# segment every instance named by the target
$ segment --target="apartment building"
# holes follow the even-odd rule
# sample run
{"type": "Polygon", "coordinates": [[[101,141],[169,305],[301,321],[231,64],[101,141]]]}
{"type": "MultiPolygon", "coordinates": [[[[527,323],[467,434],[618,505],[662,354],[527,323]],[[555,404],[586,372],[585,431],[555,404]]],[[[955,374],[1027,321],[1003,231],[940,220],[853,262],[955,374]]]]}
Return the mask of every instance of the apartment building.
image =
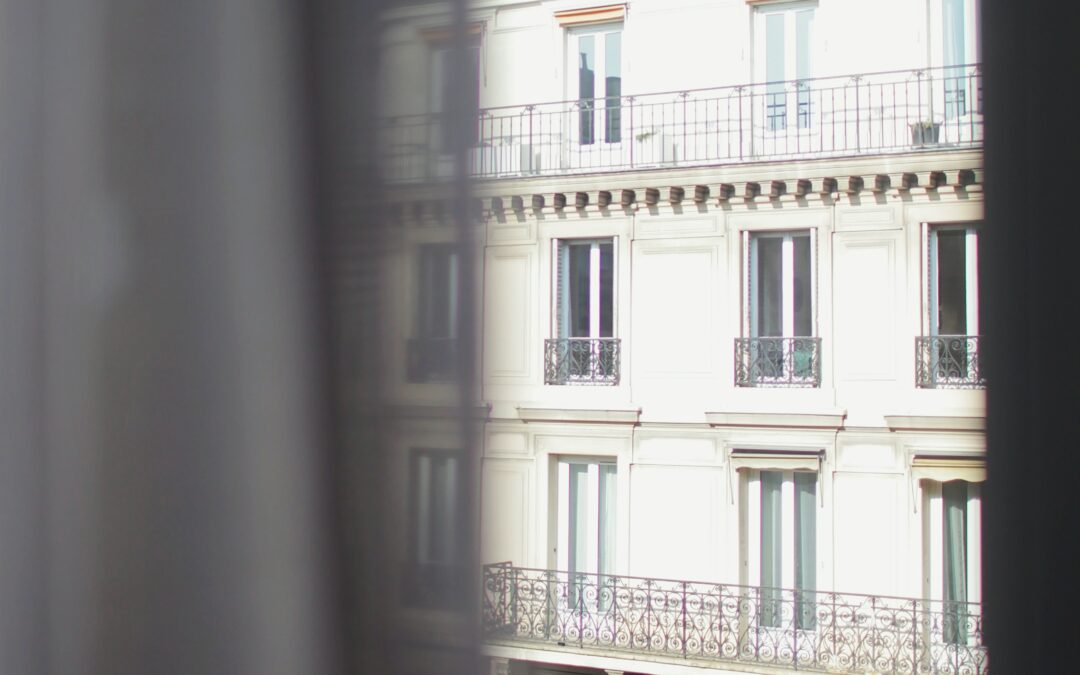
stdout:
{"type": "Polygon", "coordinates": [[[986,673],[980,598],[980,484],[985,480],[984,381],[979,368],[978,241],[983,210],[982,113],[976,0],[797,0],[636,0],[610,5],[591,0],[486,1],[470,5],[464,77],[448,86],[450,16],[441,5],[410,4],[385,15],[384,71],[425,85],[385,88],[381,137],[393,228],[388,254],[387,368],[394,372],[388,398],[402,401],[392,474],[403,522],[390,543],[399,554],[402,621],[421,631],[452,633],[454,619],[438,614],[457,588],[444,573],[462,559],[448,526],[464,509],[460,486],[464,452],[478,453],[483,649],[494,673],[908,672],[986,673]],[[474,448],[465,448],[451,413],[456,396],[457,307],[464,274],[471,274],[479,313],[474,448]],[[465,269],[448,212],[455,142],[464,142],[476,205],[469,245],[477,264],[465,269]],[[457,95],[477,111],[465,139],[451,138],[444,115],[457,95]]]}

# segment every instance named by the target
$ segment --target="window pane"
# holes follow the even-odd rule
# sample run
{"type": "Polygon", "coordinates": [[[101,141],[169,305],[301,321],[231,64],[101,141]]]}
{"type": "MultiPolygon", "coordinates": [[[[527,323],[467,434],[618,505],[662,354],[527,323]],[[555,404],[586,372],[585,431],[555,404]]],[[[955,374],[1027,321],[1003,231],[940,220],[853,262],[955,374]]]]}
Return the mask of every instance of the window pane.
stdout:
{"type": "Polygon", "coordinates": [[[588,572],[586,565],[588,550],[588,543],[587,539],[588,527],[587,521],[589,500],[588,489],[588,465],[582,464],[569,464],[569,549],[568,553],[569,567],[569,573],[581,573],[588,572]]]}
{"type": "Polygon", "coordinates": [[[600,305],[599,309],[600,315],[600,337],[613,337],[613,325],[614,293],[613,282],[614,278],[613,259],[613,243],[603,243],[599,245],[600,251],[600,305]]]}
{"type": "Polygon", "coordinates": [[[938,302],[937,312],[938,334],[945,335],[967,335],[966,242],[966,232],[962,230],[938,230],[936,234],[937,250],[937,266],[938,302]]]}
{"type": "MultiPolygon", "coordinates": [[[[794,474],[795,492],[795,588],[800,591],[809,591],[816,588],[816,474],[797,472],[794,474]]],[[[797,599],[796,615],[799,628],[808,629],[813,627],[815,615],[813,594],[800,593],[797,599]]]]}
{"type": "Polygon", "coordinates": [[[760,476],[761,500],[761,536],[760,557],[761,577],[760,581],[762,602],[760,619],[763,626],[778,627],[781,616],[780,597],[778,592],[768,589],[780,588],[782,582],[781,501],[782,476],[781,472],[761,471],[760,476]]]}
{"type": "Polygon", "coordinates": [[[754,239],[756,258],[756,279],[757,295],[751,300],[755,303],[753,329],[755,337],[783,336],[782,309],[782,237],[758,237],[754,239]]]}
{"type": "MultiPolygon", "coordinates": [[[[805,10],[795,13],[796,31],[796,67],[795,78],[800,81],[811,77],[811,27],[814,14],[812,10],[805,10]]],[[[798,128],[809,128],[810,116],[810,92],[808,83],[798,84],[798,128]]]]}
{"type": "Polygon", "coordinates": [[[621,31],[606,34],[605,43],[605,140],[610,143],[619,142],[621,138],[621,31]]]}
{"type": "Polygon", "coordinates": [[[808,235],[793,236],[794,258],[794,287],[793,291],[794,305],[794,330],[796,336],[813,336],[812,280],[811,273],[812,268],[811,261],[812,252],[810,243],[812,238],[808,235]]]}
{"type": "Polygon", "coordinates": [[[943,535],[944,563],[944,577],[943,592],[945,604],[944,638],[946,642],[957,643],[963,641],[965,631],[967,589],[967,566],[966,555],[967,547],[966,524],[967,502],[967,483],[963,481],[951,481],[942,484],[942,495],[944,519],[943,535]]]}
{"type": "Polygon", "coordinates": [[[786,97],[783,81],[785,77],[785,14],[781,13],[766,14],[765,47],[765,80],[770,83],[766,87],[766,115],[769,129],[773,131],[782,130],[786,127],[786,97]]]}
{"type": "Polygon", "coordinates": [[[590,254],[591,244],[587,243],[569,244],[570,257],[569,284],[569,292],[568,296],[570,305],[569,311],[570,325],[569,337],[589,337],[590,321],[589,311],[590,281],[590,254]]]}
{"type": "Polygon", "coordinates": [[[963,65],[965,61],[964,8],[964,0],[942,0],[943,24],[943,66],[963,65]]]}
{"type": "Polygon", "coordinates": [[[601,464],[599,476],[599,515],[600,521],[598,525],[599,544],[598,559],[598,572],[603,573],[614,573],[615,551],[616,504],[616,466],[612,464],[601,464]]]}
{"type": "Polygon", "coordinates": [[[580,117],[579,140],[581,144],[592,144],[594,140],[593,127],[594,123],[593,114],[595,91],[595,35],[583,35],[578,37],[578,47],[577,60],[579,89],[578,94],[580,109],[580,117]]]}

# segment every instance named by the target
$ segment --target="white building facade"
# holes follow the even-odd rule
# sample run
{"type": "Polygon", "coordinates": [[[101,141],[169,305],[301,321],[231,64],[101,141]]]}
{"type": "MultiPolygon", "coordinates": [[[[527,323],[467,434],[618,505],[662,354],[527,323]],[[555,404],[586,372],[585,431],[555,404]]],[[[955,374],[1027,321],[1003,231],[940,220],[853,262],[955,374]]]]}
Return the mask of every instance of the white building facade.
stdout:
{"type": "Polygon", "coordinates": [[[985,478],[984,381],[979,368],[978,240],[983,211],[982,125],[977,10],[974,0],[869,1],[633,0],[619,5],[577,0],[491,1],[471,3],[465,95],[478,110],[466,151],[478,206],[473,242],[479,323],[476,449],[457,447],[451,421],[439,415],[457,393],[451,366],[462,268],[442,205],[452,166],[443,120],[449,95],[445,63],[450,17],[432,5],[401,8],[386,17],[384,70],[427,86],[386,88],[383,137],[387,183],[398,204],[388,255],[392,336],[384,361],[399,374],[389,396],[409,403],[392,472],[407,520],[396,540],[417,625],[438,626],[439,569],[459,558],[442,522],[462,508],[455,477],[467,449],[479,452],[483,648],[495,673],[600,672],[669,673],[786,671],[984,673],[989,669],[982,640],[980,487],[985,478]]]}

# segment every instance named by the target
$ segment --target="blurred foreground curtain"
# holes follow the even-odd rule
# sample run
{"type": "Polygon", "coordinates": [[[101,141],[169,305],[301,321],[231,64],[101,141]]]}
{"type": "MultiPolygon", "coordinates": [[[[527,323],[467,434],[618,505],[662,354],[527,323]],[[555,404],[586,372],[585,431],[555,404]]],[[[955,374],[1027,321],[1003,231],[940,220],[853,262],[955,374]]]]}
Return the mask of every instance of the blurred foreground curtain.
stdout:
{"type": "Polygon", "coordinates": [[[380,216],[372,136],[378,2],[59,0],[0,0],[0,672],[71,674],[400,672],[381,640],[388,632],[378,577],[381,561],[378,493],[365,491],[378,482],[378,428],[352,418],[342,391],[357,384],[353,360],[377,339],[344,315],[365,310],[364,283],[379,284],[370,271],[380,216]],[[359,279],[360,291],[349,297],[343,279],[359,279]]]}

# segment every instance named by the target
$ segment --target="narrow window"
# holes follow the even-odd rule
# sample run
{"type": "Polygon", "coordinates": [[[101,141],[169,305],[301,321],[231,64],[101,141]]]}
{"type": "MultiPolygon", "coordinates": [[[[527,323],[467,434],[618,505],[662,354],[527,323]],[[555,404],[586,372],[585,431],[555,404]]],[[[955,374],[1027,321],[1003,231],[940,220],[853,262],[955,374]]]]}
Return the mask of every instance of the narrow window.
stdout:
{"type": "Polygon", "coordinates": [[[617,143],[621,141],[622,49],[622,24],[604,24],[574,28],[568,31],[569,50],[568,55],[569,93],[577,102],[577,140],[580,145],[591,145],[598,142],[617,143]]]}
{"type": "Polygon", "coordinates": [[[818,386],[820,375],[818,360],[819,347],[815,332],[813,231],[750,233],[745,234],[747,276],[746,281],[747,294],[744,321],[745,338],[736,341],[739,348],[737,382],[740,386],[777,385],[818,386]]]}
{"type": "Polygon", "coordinates": [[[792,621],[795,628],[809,630],[815,628],[816,542],[816,475],[810,472],[761,470],[750,473],[746,484],[750,494],[749,504],[754,511],[748,515],[751,528],[757,526],[757,546],[750,548],[750,566],[757,569],[760,599],[758,611],[758,623],[761,628],[789,628],[792,621]]]}
{"type": "Polygon", "coordinates": [[[616,465],[612,462],[591,460],[565,459],[558,463],[558,538],[557,547],[559,568],[567,572],[567,601],[571,609],[584,609],[586,597],[597,603],[606,595],[597,591],[608,582],[606,577],[615,571],[615,558],[616,465]]]}
{"type": "Polygon", "coordinates": [[[946,644],[965,645],[982,629],[979,614],[980,591],[981,529],[980,484],[961,480],[950,480],[945,482],[925,481],[923,487],[925,515],[924,530],[927,594],[931,611],[940,612],[941,620],[932,622],[940,627],[940,640],[946,644]]]}
{"type": "Polygon", "coordinates": [[[978,288],[978,229],[972,224],[924,226],[926,259],[924,337],[917,341],[918,348],[919,387],[950,386],[981,386],[981,376],[978,365],[979,325],[978,288]]]}
{"type": "Polygon", "coordinates": [[[588,381],[615,384],[618,379],[618,342],[614,339],[615,303],[614,275],[615,252],[614,239],[597,240],[557,240],[554,247],[555,267],[554,339],[547,342],[549,371],[547,379],[549,383],[565,384],[570,381],[588,381]]]}
{"type": "Polygon", "coordinates": [[[760,7],[755,16],[756,65],[758,82],[765,82],[764,109],[766,128],[770,131],[784,131],[790,123],[789,114],[794,115],[798,129],[810,128],[811,104],[809,80],[812,76],[814,6],[804,3],[760,7]]]}
{"type": "Polygon", "coordinates": [[[419,249],[418,262],[415,327],[409,346],[408,376],[410,381],[415,382],[452,378],[455,374],[459,280],[459,261],[457,253],[452,245],[425,245],[419,249]]]}
{"type": "Polygon", "coordinates": [[[460,484],[461,457],[459,452],[446,450],[413,450],[411,457],[410,479],[411,503],[410,513],[411,531],[410,542],[411,574],[405,575],[405,599],[412,606],[447,607],[454,602],[453,590],[461,585],[461,553],[457,533],[459,520],[463,514],[460,484]]]}

